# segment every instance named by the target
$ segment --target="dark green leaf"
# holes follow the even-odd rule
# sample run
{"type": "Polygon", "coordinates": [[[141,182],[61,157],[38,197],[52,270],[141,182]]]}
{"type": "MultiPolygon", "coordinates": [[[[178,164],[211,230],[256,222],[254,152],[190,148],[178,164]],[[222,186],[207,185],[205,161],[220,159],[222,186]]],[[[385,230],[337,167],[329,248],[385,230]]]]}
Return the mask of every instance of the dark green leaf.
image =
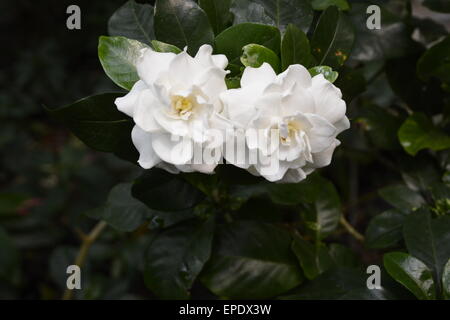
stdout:
{"type": "Polygon", "coordinates": [[[305,33],[293,25],[291,23],[287,28],[282,40],[281,47],[281,53],[282,67],[283,71],[287,69],[289,65],[296,64],[301,64],[307,68],[315,64],[315,59],[312,55],[310,51],[310,46],[309,41],[305,33]]]}
{"type": "Polygon", "coordinates": [[[311,42],[312,51],[318,62],[318,65],[326,65],[336,69],[343,65],[349,56],[353,45],[354,37],[354,31],[352,25],[345,15],[333,6],[325,10],[320,17],[311,42]]]}
{"type": "Polygon", "coordinates": [[[4,229],[0,226],[0,279],[6,279],[11,276],[14,271],[17,267],[19,254],[13,243],[4,229]]]}
{"type": "Polygon", "coordinates": [[[117,85],[129,91],[132,87],[139,79],[136,68],[136,62],[141,53],[141,49],[148,47],[139,41],[128,39],[124,37],[111,37],[101,36],[99,39],[98,54],[100,61],[105,72],[117,85]]]}
{"type": "Polygon", "coordinates": [[[333,243],[329,244],[329,254],[333,261],[336,266],[340,267],[344,267],[353,268],[358,267],[360,263],[357,258],[354,252],[348,247],[338,243],[333,243]]]}
{"type": "Polygon", "coordinates": [[[432,121],[423,113],[414,113],[403,123],[398,132],[398,136],[401,144],[408,153],[413,156],[420,150],[428,148],[436,151],[450,148],[450,137],[433,125],[432,121]]]}
{"type": "Polygon", "coordinates": [[[117,10],[110,18],[108,24],[108,33],[112,36],[122,36],[148,44],[155,38],[153,27],[153,15],[154,11],[152,6],[149,4],[137,4],[134,0],[130,0],[117,10]]]}
{"type": "Polygon", "coordinates": [[[252,1],[246,0],[233,0],[230,11],[233,13],[234,17],[233,23],[234,25],[251,22],[252,23],[257,23],[271,25],[276,25],[272,18],[269,17],[265,11],[263,6],[258,3],[252,1]]]}
{"type": "Polygon", "coordinates": [[[215,41],[217,53],[226,54],[231,64],[240,64],[239,60],[241,56],[243,46],[250,44],[257,44],[262,45],[279,54],[280,50],[280,33],[278,29],[271,26],[248,23],[238,24],[225,30],[217,36],[215,41]]]}
{"type": "Polygon", "coordinates": [[[312,0],[311,3],[314,10],[319,10],[319,11],[327,9],[330,6],[335,6],[339,8],[341,10],[347,10],[350,8],[348,3],[347,0],[312,0]]]}
{"type": "Polygon", "coordinates": [[[204,198],[204,194],[177,175],[171,174],[161,169],[153,168],[145,171],[143,175],[136,180],[132,188],[132,192],[133,196],[146,204],[150,209],[165,211],[176,211],[185,210],[193,207],[204,198]]]}
{"type": "Polygon", "coordinates": [[[114,187],[111,191],[106,202],[102,207],[87,213],[88,216],[101,220],[103,220],[117,230],[127,232],[135,230],[144,222],[153,216],[153,212],[147,208],[145,204],[132,197],[131,192],[132,183],[121,183],[114,187]]]}
{"type": "Polygon", "coordinates": [[[308,70],[313,78],[315,75],[322,74],[326,80],[330,81],[331,83],[335,82],[338,77],[338,72],[331,70],[333,69],[327,66],[318,66],[311,68],[308,70]]]}
{"type": "Polygon", "coordinates": [[[289,24],[293,24],[295,25],[305,32],[307,32],[313,19],[313,11],[309,0],[256,0],[255,2],[259,4],[263,7],[265,12],[274,22],[277,28],[279,28],[283,33],[289,24]]]}
{"type": "Polygon", "coordinates": [[[450,256],[450,227],[450,216],[440,217],[436,219],[432,219],[430,213],[423,210],[420,210],[408,216],[408,219],[404,222],[403,234],[407,248],[409,253],[423,262],[433,271],[435,282],[439,289],[441,282],[436,279],[442,279],[444,266],[450,256]]]}
{"type": "Polygon", "coordinates": [[[343,98],[348,104],[357,96],[362,93],[366,90],[366,81],[364,77],[363,70],[361,69],[356,69],[346,68],[345,66],[340,69],[339,73],[339,77],[336,81],[335,85],[342,91],[343,98]]]}
{"type": "Polygon", "coordinates": [[[213,29],[215,34],[218,34],[228,27],[229,24],[231,24],[233,17],[230,11],[231,4],[232,0],[199,0],[199,4],[201,8],[205,11],[208,16],[211,25],[213,29]]]}
{"type": "Polygon", "coordinates": [[[214,221],[212,217],[208,220],[203,222],[195,222],[185,223],[165,230],[157,234],[151,243],[147,251],[145,258],[145,281],[150,290],[159,297],[165,299],[187,299],[190,295],[189,291],[193,283],[210,257],[214,228],[214,221]]]}
{"type": "Polygon", "coordinates": [[[182,52],[182,50],[177,47],[160,41],[154,40],[151,43],[154,50],[158,52],[171,52],[177,54],[182,52]]]}
{"type": "Polygon", "coordinates": [[[268,224],[240,221],[220,228],[217,237],[217,242],[211,258],[202,274],[201,279],[205,286],[215,294],[224,297],[239,299],[260,299],[273,297],[297,286],[302,280],[302,276],[294,256],[290,250],[291,238],[286,230],[268,224]]]}
{"type": "Polygon", "coordinates": [[[426,80],[430,77],[433,76],[439,79],[443,82],[450,83],[450,36],[447,36],[446,38],[426,51],[420,58],[417,64],[417,70],[418,74],[422,79],[426,80]]]}
{"type": "Polygon", "coordinates": [[[243,47],[243,53],[240,60],[244,66],[249,66],[254,68],[258,68],[264,63],[270,64],[277,74],[280,72],[280,62],[278,56],[271,50],[263,46],[256,44],[250,44],[243,47]]]}
{"type": "Polygon", "coordinates": [[[431,271],[423,262],[406,253],[398,252],[392,252],[384,255],[384,265],[389,275],[408,289],[419,299],[424,300],[431,300],[435,299],[436,292],[431,271]]]}
{"type": "Polygon", "coordinates": [[[292,245],[292,249],[299,261],[304,273],[307,278],[311,280],[315,278],[330,268],[334,264],[330,255],[329,255],[327,247],[323,244],[320,243],[316,244],[312,244],[295,234],[292,245]]]}
{"type": "Polygon", "coordinates": [[[424,0],[423,3],[423,5],[434,11],[446,13],[450,13],[450,3],[446,0],[424,0]]]}
{"type": "Polygon", "coordinates": [[[114,103],[115,99],[125,94],[122,93],[105,93],[84,98],[70,105],[55,109],[51,109],[47,108],[48,113],[65,124],[78,138],[91,148],[101,151],[114,153],[120,157],[133,162],[137,161],[137,152],[132,143],[131,138],[131,131],[134,126],[133,121],[125,115],[118,111],[114,103]]]}
{"type": "Polygon", "coordinates": [[[418,193],[410,189],[403,185],[394,185],[386,187],[379,190],[379,193],[382,198],[393,206],[405,213],[409,213],[409,212],[418,208],[425,204],[425,201],[422,196],[418,193]]]}
{"type": "Polygon", "coordinates": [[[190,54],[195,54],[203,44],[213,44],[214,38],[214,34],[207,17],[206,13],[192,0],[157,0],[155,6],[155,22],[154,20],[156,39],[174,45],[180,48],[187,47],[190,54]]]}
{"type": "Polygon", "coordinates": [[[397,244],[402,238],[402,229],[405,218],[405,215],[395,210],[390,210],[378,215],[373,218],[370,222],[366,230],[365,239],[366,247],[379,249],[391,247],[397,244]]]}
{"type": "Polygon", "coordinates": [[[367,275],[354,269],[346,268],[338,268],[336,269],[331,269],[313,280],[299,287],[293,294],[287,296],[283,296],[279,299],[294,300],[378,300],[391,299],[392,297],[385,289],[373,290],[368,289],[366,285],[367,275]]]}

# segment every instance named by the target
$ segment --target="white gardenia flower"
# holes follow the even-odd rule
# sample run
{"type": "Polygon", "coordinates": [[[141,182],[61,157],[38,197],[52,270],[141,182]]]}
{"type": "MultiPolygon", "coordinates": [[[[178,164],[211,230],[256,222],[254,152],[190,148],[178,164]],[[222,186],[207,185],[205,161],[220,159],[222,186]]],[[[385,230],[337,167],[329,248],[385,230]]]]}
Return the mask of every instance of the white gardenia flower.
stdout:
{"type": "Polygon", "coordinates": [[[200,159],[193,160],[195,149],[207,150],[212,154],[219,152],[223,143],[209,134],[207,129],[225,127],[227,123],[218,113],[222,107],[219,98],[219,94],[227,90],[225,79],[227,73],[224,69],[229,64],[225,55],[212,55],[212,48],[208,45],[203,45],[194,58],[185,51],[178,54],[156,52],[149,48],[142,51],[141,56],[136,63],[136,67],[140,80],[136,82],[129,93],[123,97],[117,98],[115,102],[118,109],[133,118],[136,125],[132,131],[132,140],[140,155],[138,162],[142,168],[148,169],[157,166],[175,173],[180,170],[185,172],[196,171],[211,173],[216,165],[210,161],[207,163],[200,159]]]}
{"type": "Polygon", "coordinates": [[[311,78],[309,72],[302,65],[292,65],[284,72],[277,75],[269,64],[265,63],[259,68],[246,67],[241,80],[241,88],[229,90],[221,94],[221,99],[224,105],[223,113],[235,126],[236,133],[234,139],[240,135],[244,138],[246,155],[240,154],[242,148],[228,155],[228,141],[226,148],[225,159],[235,165],[247,169],[255,175],[263,175],[268,181],[291,182],[297,182],[302,180],[316,168],[327,166],[331,161],[333,150],[341,143],[335,137],[350,126],[346,113],[346,105],[342,98],[341,91],[320,74],[311,78]]]}

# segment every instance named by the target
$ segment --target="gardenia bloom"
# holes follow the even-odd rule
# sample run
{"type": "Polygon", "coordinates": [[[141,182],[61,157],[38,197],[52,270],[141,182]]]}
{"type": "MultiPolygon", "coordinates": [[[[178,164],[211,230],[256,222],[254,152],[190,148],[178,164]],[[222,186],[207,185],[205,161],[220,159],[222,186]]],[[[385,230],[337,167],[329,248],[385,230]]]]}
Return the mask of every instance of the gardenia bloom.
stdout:
{"type": "Polygon", "coordinates": [[[346,105],[342,98],[341,91],[320,74],[311,78],[310,73],[302,65],[292,65],[284,72],[277,75],[269,64],[265,63],[259,68],[246,67],[241,80],[241,88],[228,90],[220,95],[224,105],[223,113],[235,126],[236,133],[234,139],[241,134],[244,138],[246,155],[239,154],[239,150],[230,156],[226,150],[225,159],[235,165],[247,169],[255,175],[263,175],[268,181],[297,182],[302,180],[316,168],[327,166],[330,162],[334,149],[341,143],[335,137],[350,126],[348,119],[345,115],[346,105]]]}
{"type": "Polygon", "coordinates": [[[185,51],[178,54],[156,52],[149,48],[143,50],[136,64],[137,72],[140,80],[136,82],[129,93],[115,101],[118,109],[133,118],[136,125],[132,131],[132,140],[140,155],[138,162],[142,168],[148,169],[157,166],[175,173],[179,171],[199,171],[209,173],[213,171],[216,164],[194,159],[194,149],[207,150],[212,154],[219,152],[223,143],[208,134],[208,128],[221,128],[228,123],[217,114],[221,107],[219,95],[227,89],[225,81],[226,71],[224,70],[228,63],[226,56],[222,55],[212,55],[212,48],[208,45],[203,45],[194,58],[185,51]]]}

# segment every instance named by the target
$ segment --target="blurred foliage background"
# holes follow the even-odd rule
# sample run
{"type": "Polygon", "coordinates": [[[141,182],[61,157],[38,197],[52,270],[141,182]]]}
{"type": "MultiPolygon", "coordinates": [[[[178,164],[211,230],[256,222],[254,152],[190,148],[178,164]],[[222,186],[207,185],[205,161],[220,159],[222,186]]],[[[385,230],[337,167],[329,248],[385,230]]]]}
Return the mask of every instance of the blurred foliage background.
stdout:
{"type": "MultiPolygon", "coordinates": [[[[83,236],[97,223],[85,214],[104,204],[112,187],[118,183],[135,179],[142,172],[139,168],[112,156],[89,150],[61,124],[51,119],[44,111],[43,105],[64,105],[94,93],[119,90],[103,72],[97,56],[98,36],[107,34],[107,20],[125,1],[47,1],[38,3],[25,0],[0,2],[0,33],[4,44],[0,77],[0,162],[0,299],[58,299],[62,297],[66,282],[66,266],[74,262],[83,236]],[[66,29],[66,8],[71,4],[79,4],[82,14],[82,30],[66,29]]],[[[353,127],[339,137],[344,142],[337,150],[331,165],[320,173],[333,182],[339,194],[347,221],[366,237],[364,244],[348,234],[343,224],[325,240],[339,251],[342,245],[349,247],[347,265],[382,264],[382,257],[387,248],[404,248],[399,224],[398,210],[408,211],[426,201],[436,215],[448,215],[449,150],[421,151],[413,158],[400,145],[397,132],[411,110],[424,113],[428,117],[444,117],[442,128],[448,135],[448,93],[435,78],[425,82],[415,78],[417,58],[437,40],[448,34],[449,15],[430,13],[416,2],[410,8],[407,1],[350,1],[349,15],[356,28],[357,40],[350,58],[336,83],[342,90],[348,103],[348,112],[353,127]],[[376,2],[382,6],[383,29],[378,34],[365,29],[365,9],[369,3],[376,2]],[[389,218],[367,229],[372,218],[394,207],[389,218]],[[434,193],[428,193],[430,185],[439,184],[434,193]]],[[[145,225],[130,233],[123,233],[108,227],[91,247],[81,282],[84,290],[74,292],[77,299],[95,299],[155,298],[143,282],[144,252],[154,233],[145,225]]],[[[285,216],[295,214],[288,208],[274,209],[268,199],[255,197],[243,205],[237,212],[242,218],[273,222],[275,213],[282,211],[285,216]]],[[[387,276],[384,285],[401,298],[413,298],[410,293],[387,276]]],[[[192,298],[214,298],[202,284],[195,282],[192,291],[192,298]]],[[[316,283],[309,284],[311,293],[326,286],[327,277],[316,283]]]]}

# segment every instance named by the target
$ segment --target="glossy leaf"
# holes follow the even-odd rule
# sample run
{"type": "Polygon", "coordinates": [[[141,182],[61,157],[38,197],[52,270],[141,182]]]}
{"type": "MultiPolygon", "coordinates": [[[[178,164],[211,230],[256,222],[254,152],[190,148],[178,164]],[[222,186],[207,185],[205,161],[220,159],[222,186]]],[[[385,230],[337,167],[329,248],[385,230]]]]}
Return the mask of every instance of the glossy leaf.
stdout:
{"type": "Polygon", "coordinates": [[[127,232],[137,229],[140,225],[153,216],[153,212],[147,208],[145,204],[132,197],[131,190],[132,183],[120,183],[111,190],[106,202],[102,207],[87,213],[88,216],[101,220],[103,220],[117,230],[127,232]]]}
{"type": "Polygon", "coordinates": [[[336,69],[343,65],[348,58],[350,54],[353,43],[355,37],[353,28],[347,17],[335,7],[333,6],[325,10],[320,17],[311,42],[312,51],[317,60],[318,65],[326,65],[336,69]]]}
{"type": "Polygon", "coordinates": [[[240,64],[239,60],[241,56],[243,47],[249,44],[258,44],[266,47],[278,54],[280,51],[280,33],[278,29],[271,26],[248,23],[238,24],[225,30],[216,37],[215,41],[217,53],[225,54],[228,58],[230,63],[235,64],[240,64]]]}
{"type": "Polygon", "coordinates": [[[223,226],[218,230],[216,246],[212,253],[211,259],[206,266],[201,278],[204,285],[211,291],[218,296],[237,299],[261,299],[273,297],[295,287],[302,282],[302,275],[294,256],[290,249],[291,238],[286,230],[268,224],[240,221],[232,224],[223,226]]]}
{"type": "Polygon", "coordinates": [[[444,82],[450,83],[450,62],[449,58],[450,54],[450,36],[447,36],[445,39],[436,44],[425,52],[420,58],[417,64],[417,70],[418,74],[422,79],[426,80],[432,76],[437,78],[444,82]]]}
{"type": "Polygon", "coordinates": [[[147,46],[139,41],[128,39],[124,37],[109,37],[101,36],[99,39],[98,54],[100,61],[105,72],[117,85],[127,90],[131,90],[132,87],[139,79],[136,68],[136,62],[140,55],[143,48],[147,48],[147,46]]]}
{"type": "Polygon", "coordinates": [[[392,252],[384,255],[384,265],[389,275],[408,289],[419,299],[424,300],[435,299],[436,294],[432,274],[429,268],[421,261],[406,253],[398,252],[392,252]]]}
{"type": "Polygon", "coordinates": [[[228,27],[231,23],[233,18],[232,14],[230,10],[232,0],[199,0],[199,5],[205,12],[208,16],[211,25],[213,29],[215,34],[218,34],[228,27]]]}
{"type": "Polygon", "coordinates": [[[234,16],[233,24],[235,25],[248,22],[255,23],[271,25],[276,25],[273,19],[267,15],[263,6],[256,2],[248,0],[233,0],[231,6],[230,10],[234,16]]]}
{"type": "Polygon", "coordinates": [[[342,244],[338,243],[332,243],[328,245],[329,249],[329,254],[335,266],[342,267],[352,268],[359,267],[360,263],[354,252],[348,247],[342,244]]]}
{"type": "Polygon", "coordinates": [[[312,0],[311,3],[314,10],[316,10],[321,11],[326,9],[331,6],[335,6],[339,8],[341,10],[348,10],[350,7],[347,1],[348,0],[312,0]]]}
{"type": "Polygon", "coordinates": [[[287,69],[289,65],[296,64],[301,64],[307,68],[315,64],[315,59],[311,54],[309,41],[305,33],[295,26],[291,24],[289,24],[283,37],[281,45],[281,53],[282,67],[283,71],[287,69]]]}
{"type": "Polygon", "coordinates": [[[182,52],[182,50],[177,47],[170,44],[165,43],[160,41],[154,40],[151,43],[154,50],[158,52],[171,52],[177,54],[182,52]]]}
{"type": "Polygon", "coordinates": [[[338,78],[335,84],[341,91],[344,99],[348,104],[356,97],[365,91],[367,84],[362,69],[351,69],[344,66],[340,69],[338,78]]]}
{"type": "Polygon", "coordinates": [[[199,48],[204,44],[213,44],[214,38],[214,34],[207,17],[206,13],[199,7],[195,1],[191,0],[157,0],[155,6],[155,15],[154,20],[155,32],[157,40],[171,44],[181,48],[187,47],[190,54],[196,54],[199,48]]]}
{"type": "Polygon", "coordinates": [[[431,149],[436,151],[450,148],[450,137],[442,131],[433,125],[432,121],[423,113],[414,113],[405,120],[398,132],[398,137],[402,146],[409,154],[413,156],[423,149],[431,149]]]}
{"type": "Polygon", "coordinates": [[[393,206],[405,213],[408,213],[413,210],[418,208],[426,203],[422,196],[418,193],[410,189],[403,185],[393,185],[391,186],[385,187],[379,190],[379,193],[382,198],[393,206]]]}
{"type": "Polygon", "coordinates": [[[153,293],[159,297],[165,299],[187,299],[190,295],[190,288],[210,256],[214,229],[214,222],[212,217],[204,222],[189,222],[165,230],[157,234],[150,244],[145,256],[145,266],[144,275],[146,284],[153,293]]]}
{"type": "Polygon", "coordinates": [[[442,282],[444,297],[448,300],[450,300],[450,257],[444,268],[442,280],[442,282]]]}
{"type": "Polygon", "coordinates": [[[365,244],[370,248],[374,248],[378,249],[391,247],[397,244],[402,238],[402,229],[405,218],[405,215],[395,210],[390,210],[382,213],[374,217],[370,222],[366,230],[365,239],[365,244]]]}
{"type": "Polygon", "coordinates": [[[143,43],[150,44],[151,40],[155,39],[153,27],[153,18],[154,8],[149,4],[141,4],[137,3],[133,0],[129,0],[111,16],[108,22],[108,33],[112,36],[122,36],[131,39],[137,40],[143,43]]]}
{"type": "Polygon", "coordinates": [[[311,68],[308,70],[310,73],[312,77],[313,77],[319,74],[322,74],[326,80],[330,81],[331,83],[335,82],[338,77],[339,74],[331,68],[327,66],[318,66],[311,68]]]}
{"type": "Polygon", "coordinates": [[[403,234],[408,252],[412,255],[426,264],[433,272],[435,281],[438,288],[440,287],[440,282],[436,280],[442,278],[444,267],[450,255],[450,226],[450,216],[446,216],[433,219],[428,211],[420,210],[410,215],[404,224],[403,234]]]}
{"type": "Polygon", "coordinates": [[[134,183],[132,190],[133,196],[146,204],[150,209],[165,211],[177,211],[189,209],[193,207],[203,199],[204,195],[197,189],[177,175],[171,174],[164,170],[156,168],[153,168],[145,171],[134,183]]]}
{"type": "Polygon", "coordinates": [[[328,269],[333,265],[333,261],[330,255],[329,255],[327,247],[323,244],[312,244],[300,237],[297,234],[294,238],[292,245],[292,249],[298,259],[301,266],[306,277],[311,280],[315,278],[324,272],[328,269]]]}
{"type": "Polygon", "coordinates": [[[307,32],[313,19],[313,11],[309,0],[256,0],[257,3],[263,6],[265,13],[274,21],[274,25],[283,32],[290,23],[295,25],[305,32],[307,32]]]}
{"type": "Polygon", "coordinates": [[[133,121],[124,114],[118,111],[114,103],[116,98],[125,95],[122,93],[105,93],[84,98],[70,105],[54,109],[46,108],[50,115],[62,122],[83,142],[90,147],[100,151],[113,153],[123,158],[133,162],[137,162],[137,152],[132,143],[131,138],[131,131],[134,126],[133,121]]]}
{"type": "Polygon", "coordinates": [[[240,59],[241,63],[245,66],[249,66],[254,68],[258,68],[264,63],[270,64],[277,74],[280,70],[280,62],[278,56],[271,50],[263,46],[256,44],[250,44],[243,47],[243,53],[240,59]]]}

